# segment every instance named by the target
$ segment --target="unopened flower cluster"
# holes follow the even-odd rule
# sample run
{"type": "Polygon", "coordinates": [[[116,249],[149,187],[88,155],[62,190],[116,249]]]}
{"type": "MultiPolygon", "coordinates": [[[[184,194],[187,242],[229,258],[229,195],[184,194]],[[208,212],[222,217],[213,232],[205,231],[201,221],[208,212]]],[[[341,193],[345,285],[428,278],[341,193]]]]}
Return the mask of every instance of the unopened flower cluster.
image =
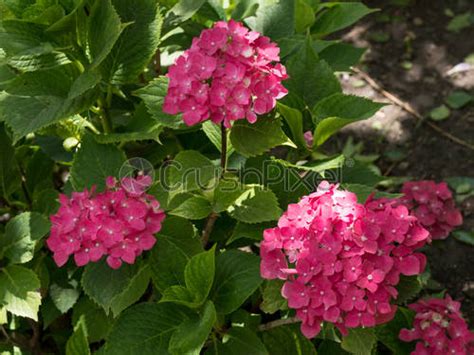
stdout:
{"type": "Polygon", "coordinates": [[[412,329],[402,329],[399,336],[401,340],[408,342],[417,340],[416,349],[410,354],[415,355],[447,354],[466,355],[474,354],[474,334],[469,331],[466,321],[464,320],[460,311],[460,303],[452,300],[448,294],[445,299],[436,299],[422,300],[408,306],[416,312],[412,329]]]}
{"type": "Polygon", "coordinates": [[[191,48],[185,51],[169,69],[168,75],[169,79],[168,93],[164,100],[163,111],[169,114],[183,113],[183,119],[186,124],[191,126],[210,118],[214,123],[223,123],[229,128],[232,120],[246,119],[253,124],[259,115],[267,113],[275,107],[277,99],[281,98],[287,94],[287,90],[281,85],[281,81],[287,78],[286,69],[279,62],[279,48],[266,37],[245,28],[242,24],[232,20],[228,22],[219,21],[210,29],[203,30],[198,38],[194,38],[191,48]]]}
{"type": "Polygon", "coordinates": [[[322,181],[316,192],[304,197],[296,204],[290,204],[287,211],[282,215],[276,228],[268,229],[264,232],[264,240],[261,245],[261,275],[265,278],[286,280],[281,293],[288,301],[289,307],[295,309],[298,318],[302,321],[301,330],[306,337],[311,338],[319,333],[322,321],[330,322],[336,325],[343,334],[347,334],[347,329],[361,326],[370,327],[390,320],[397,309],[390,302],[398,296],[395,287],[399,282],[400,275],[418,275],[424,270],[426,259],[423,255],[414,251],[429,241],[429,234],[401,202],[390,199],[370,199],[363,205],[358,203],[356,195],[350,192],[338,190],[337,186],[322,181]]]}
{"type": "Polygon", "coordinates": [[[461,212],[456,207],[450,190],[445,182],[437,184],[433,181],[426,180],[424,181],[405,182],[402,189],[403,196],[402,201],[411,209],[413,209],[415,215],[423,226],[429,231],[433,239],[445,239],[454,227],[461,225],[463,220],[461,212]]]}
{"type": "Polygon", "coordinates": [[[156,241],[154,236],[161,228],[161,223],[165,216],[158,201],[152,196],[145,193],[145,189],[151,184],[151,178],[147,176],[141,176],[137,178],[124,178],[119,185],[112,177],[107,178],[107,188],[104,192],[95,194],[93,187],[90,192],[86,189],[82,192],[73,192],[70,198],[61,194],[59,199],[61,205],[57,213],[51,217],[52,226],[50,236],[47,241],[48,248],[54,253],[54,260],[58,266],[64,265],[72,254],[77,266],[83,266],[90,262],[98,262],[104,255],[109,266],[114,269],[119,268],[123,262],[133,264],[136,258],[145,250],[151,249],[156,241]]]}

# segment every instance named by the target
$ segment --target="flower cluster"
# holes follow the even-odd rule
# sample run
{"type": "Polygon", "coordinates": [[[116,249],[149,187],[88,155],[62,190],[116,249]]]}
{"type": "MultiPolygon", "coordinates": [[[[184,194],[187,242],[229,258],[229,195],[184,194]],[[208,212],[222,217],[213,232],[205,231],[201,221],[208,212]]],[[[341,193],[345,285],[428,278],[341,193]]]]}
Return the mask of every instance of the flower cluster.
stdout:
{"type": "Polygon", "coordinates": [[[460,303],[452,300],[448,294],[445,299],[436,299],[422,300],[408,306],[416,312],[413,329],[402,329],[399,335],[400,339],[406,342],[411,342],[419,339],[416,345],[416,350],[410,354],[414,355],[447,354],[465,355],[474,354],[474,334],[470,332],[467,325],[460,312],[460,303]]]}
{"type": "Polygon", "coordinates": [[[461,225],[463,220],[461,212],[456,207],[450,190],[445,182],[437,184],[434,181],[427,180],[423,181],[405,182],[402,189],[403,195],[402,202],[414,211],[415,215],[423,226],[429,231],[433,239],[445,239],[454,227],[461,225]]]}
{"type": "Polygon", "coordinates": [[[189,126],[194,125],[209,118],[216,123],[224,122],[225,126],[229,128],[232,121],[246,118],[250,123],[254,123],[258,115],[267,113],[275,107],[277,99],[281,98],[287,94],[287,90],[281,85],[281,81],[287,78],[285,67],[278,63],[272,64],[279,61],[279,48],[266,37],[245,28],[242,24],[232,20],[228,22],[219,21],[210,29],[203,30],[198,39],[194,38],[191,48],[184,52],[169,69],[168,75],[169,79],[168,91],[163,104],[163,111],[169,114],[183,113],[183,120],[189,126]]]}
{"type": "Polygon", "coordinates": [[[323,320],[335,324],[345,335],[348,328],[363,326],[369,327],[391,320],[397,308],[390,303],[397,295],[396,286],[401,275],[419,275],[424,269],[426,261],[424,255],[414,251],[429,241],[429,234],[399,201],[388,199],[369,199],[364,205],[357,203],[356,195],[350,192],[338,190],[336,186],[322,181],[316,192],[304,197],[296,204],[290,204],[275,228],[265,230],[261,250],[261,276],[267,279],[286,279],[281,293],[288,301],[288,306],[296,310],[297,317],[302,320],[301,330],[306,337],[311,338],[318,334],[323,320]]]}
{"type": "Polygon", "coordinates": [[[111,268],[116,269],[120,267],[123,261],[130,264],[134,263],[136,258],[145,250],[151,249],[156,241],[154,236],[161,228],[161,223],[165,216],[158,201],[152,196],[145,193],[145,189],[151,184],[151,178],[147,176],[140,176],[136,178],[124,178],[119,185],[112,176],[106,179],[107,187],[105,192],[95,194],[93,187],[90,192],[86,189],[82,192],[73,192],[70,198],[64,195],[60,195],[60,207],[57,213],[50,218],[52,223],[51,232],[46,244],[54,254],[54,260],[58,266],[64,265],[68,260],[70,255],[74,255],[74,259],[77,266],[82,266],[90,262],[96,262],[107,255],[107,263],[111,268]]]}

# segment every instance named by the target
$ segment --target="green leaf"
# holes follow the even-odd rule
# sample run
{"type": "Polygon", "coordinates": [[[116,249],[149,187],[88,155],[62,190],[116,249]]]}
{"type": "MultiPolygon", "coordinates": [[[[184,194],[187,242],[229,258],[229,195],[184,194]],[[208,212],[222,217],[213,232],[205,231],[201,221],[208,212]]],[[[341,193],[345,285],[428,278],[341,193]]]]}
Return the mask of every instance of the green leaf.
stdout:
{"type": "Polygon", "coordinates": [[[50,297],[45,297],[47,298],[43,299],[40,307],[40,316],[43,322],[43,329],[47,329],[50,325],[62,315],[61,313],[54,304],[50,297]]]}
{"type": "Polygon", "coordinates": [[[449,107],[453,109],[459,109],[465,106],[471,102],[474,101],[474,96],[473,96],[469,94],[464,91],[453,91],[445,100],[449,107]]]}
{"type": "Polygon", "coordinates": [[[114,133],[102,135],[96,135],[95,140],[102,144],[117,143],[125,143],[139,141],[149,140],[153,140],[156,142],[160,142],[159,137],[163,131],[163,127],[157,123],[154,127],[150,128],[145,131],[133,132],[128,132],[114,133]]]}
{"type": "Polygon", "coordinates": [[[47,42],[42,30],[42,26],[24,21],[10,20],[0,21],[0,40],[1,46],[7,57],[9,57],[22,52],[27,51],[33,48],[41,46],[41,44],[47,42]]]}
{"type": "Polygon", "coordinates": [[[237,198],[233,205],[230,206],[227,210],[230,215],[237,220],[246,223],[258,223],[276,220],[280,217],[282,212],[278,204],[277,198],[271,190],[262,188],[261,186],[256,185],[254,186],[249,186],[249,188],[237,198]]]}
{"type": "Polygon", "coordinates": [[[326,339],[322,341],[318,348],[318,353],[321,354],[341,355],[345,355],[350,354],[341,348],[341,344],[338,342],[326,339]]]}
{"type": "Polygon", "coordinates": [[[324,9],[324,10],[318,18],[311,30],[311,32],[322,36],[329,34],[347,27],[358,21],[358,20],[367,15],[378,10],[367,8],[363,3],[355,2],[344,2],[342,3],[336,2],[325,3],[321,5],[324,9]]]}
{"type": "Polygon", "coordinates": [[[457,33],[468,27],[473,26],[472,15],[474,15],[470,12],[466,12],[459,15],[458,15],[451,19],[446,28],[449,31],[457,33]]]}
{"type": "Polygon", "coordinates": [[[88,28],[89,49],[93,60],[91,64],[92,68],[97,67],[107,56],[122,32],[123,28],[120,18],[110,0],[102,0],[94,3],[89,19],[88,28]]]}
{"type": "Polygon", "coordinates": [[[186,151],[181,151],[167,167],[166,175],[167,181],[162,182],[168,190],[174,194],[182,192],[187,192],[197,190],[204,189],[209,182],[215,177],[217,170],[211,161],[206,157],[197,151],[190,150],[186,151]]]}
{"type": "MultiPolygon", "coordinates": [[[[209,139],[214,145],[219,152],[221,152],[222,146],[221,127],[211,121],[206,121],[202,124],[202,128],[204,132],[209,139]]],[[[227,144],[227,157],[231,155],[234,151],[233,147],[230,141],[228,139],[227,144]]]]}
{"type": "Polygon", "coordinates": [[[358,63],[360,59],[366,50],[366,48],[358,48],[346,43],[336,43],[326,48],[319,53],[319,57],[327,62],[331,66],[334,71],[350,71],[350,68],[358,63]]]}
{"type": "Polygon", "coordinates": [[[365,203],[368,197],[373,193],[375,198],[380,198],[384,197],[391,198],[398,198],[402,196],[402,194],[397,194],[380,191],[376,190],[373,186],[369,186],[360,184],[347,184],[343,183],[343,188],[356,194],[359,203],[365,203]]]}
{"type": "Polygon", "coordinates": [[[63,98],[55,96],[26,96],[12,95],[5,92],[0,92],[0,121],[4,120],[8,126],[12,129],[15,143],[24,136],[68,116],[70,111],[76,111],[72,102],[63,98]]]}
{"type": "Polygon", "coordinates": [[[79,321],[75,325],[73,334],[68,340],[66,344],[66,355],[87,355],[91,354],[87,338],[88,329],[87,329],[84,316],[82,316],[79,321]]]}
{"type": "Polygon", "coordinates": [[[74,288],[68,287],[62,287],[54,283],[50,286],[49,290],[49,294],[54,304],[59,311],[64,314],[65,313],[72,308],[77,301],[80,295],[80,291],[74,288]]]}
{"type": "Polygon", "coordinates": [[[216,259],[216,273],[214,285],[210,297],[214,302],[215,307],[219,313],[227,314],[232,312],[241,306],[245,301],[259,286],[263,280],[260,277],[260,262],[258,257],[249,253],[233,250],[229,250],[219,255],[216,259]]]}
{"type": "Polygon", "coordinates": [[[259,8],[259,0],[240,0],[232,11],[231,18],[237,21],[240,21],[248,17],[255,16],[258,8],[259,8]]]}
{"type": "Polygon", "coordinates": [[[229,355],[240,355],[244,354],[261,355],[268,355],[269,353],[259,338],[254,332],[247,328],[237,327],[233,327],[224,335],[224,344],[219,344],[218,349],[218,353],[229,355]]]}
{"type": "Polygon", "coordinates": [[[172,7],[166,15],[165,22],[164,26],[165,28],[163,32],[165,33],[178,25],[183,22],[191,18],[202,6],[207,0],[180,0],[176,5],[172,7]]]}
{"type": "Polygon", "coordinates": [[[385,104],[373,102],[365,98],[349,95],[342,94],[338,93],[330,96],[317,103],[313,110],[313,119],[317,126],[314,134],[315,140],[315,145],[319,146],[324,143],[327,139],[337,132],[343,127],[353,122],[369,118],[375,114],[385,104]]]}
{"type": "Polygon", "coordinates": [[[432,120],[439,121],[447,119],[450,116],[451,112],[449,108],[445,105],[444,104],[435,108],[431,111],[429,115],[432,120]]]}
{"type": "Polygon", "coordinates": [[[149,283],[150,277],[150,272],[147,264],[136,263],[132,265],[125,264],[116,270],[110,268],[105,261],[86,265],[81,281],[84,291],[90,298],[104,309],[107,314],[111,311],[115,317],[126,308],[138,300],[144,293],[149,283]]]}
{"type": "Polygon", "coordinates": [[[299,326],[288,325],[286,326],[282,326],[271,329],[262,333],[262,339],[269,353],[273,355],[285,355],[289,354],[308,355],[316,355],[317,353],[313,343],[302,335],[299,326]]]}
{"type": "Polygon", "coordinates": [[[100,83],[101,79],[100,73],[97,72],[97,70],[87,70],[84,72],[75,79],[71,86],[68,96],[69,99],[73,99],[80,96],[100,83]]]}
{"type": "Polygon", "coordinates": [[[288,309],[287,300],[281,295],[281,291],[284,283],[282,280],[266,280],[263,287],[262,296],[263,301],[260,305],[261,310],[266,313],[272,314],[280,310],[288,309]]]}
{"type": "Polygon", "coordinates": [[[152,277],[155,285],[160,292],[162,292],[169,287],[175,285],[185,286],[184,271],[187,264],[191,257],[203,251],[200,240],[196,236],[196,232],[192,224],[187,220],[177,217],[170,216],[164,220],[160,233],[156,235],[157,241],[156,245],[152,250],[149,262],[152,272],[152,277]]]}
{"type": "Polygon", "coordinates": [[[417,276],[411,276],[409,277],[404,275],[400,275],[400,280],[396,288],[398,292],[398,296],[396,300],[396,304],[404,304],[408,302],[416,297],[422,289],[422,284],[417,276]]]}
{"type": "Polygon", "coordinates": [[[261,154],[276,146],[287,143],[290,140],[286,136],[281,128],[281,123],[278,119],[270,117],[260,117],[254,125],[244,120],[239,120],[232,127],[230,135],[230,139],[235,150],[246,157],[256,156],[261,154]]]}
{"type": "Polygon", "coordinates": [[[103,144],[112,143],[122,143],[146,140],[153,140],[161,144],[160,139],[160,134],[163,132],[164,128],[161,124],[154,120],[148,112],[144,103],[141,103],[134,112],[129,124],[124,127],[121,131],[107,134],[94,135],[96,141],[103,144]]]}
{"type": "Polygon", "coordinates": [[[203,197],[199,196],[193,196],[185,201],[176,208],[169,212],[170,214],[188,219],[202,219],[207,217],[212,211],[211,205],[208,200],[203,197]]]}
{"type": "Polygon", "coordinates": [[[304,0],[295,0],[295,31],[298,33],[304,33],[308,27],[312,26],[315,20],[315,13],[311,6],[304,0]]]}
{"type": "Polygon", "coordinates": [[[347,163],[342,167],[341,175],[341,179],[344,184],[350,184],[347,186],[353,186],[357,188],[356,184],[359,185],[369,186],[372,187],[376,185],[385,179],[379,174],[377,169],[373,165],[362,163],[356,160],[351,162],[351,164],[347,163]]]}
{"type": "Polygon", "coordinates": [[[210,333],[217,317],[215,308],[212,302],[208,301],[204,306],[200,315],[193,316],[181,324],[172,335],[169,344],[169,350],[171,354],[199,354],[199,353],[210,333]]]}
{"type": "Polygon", "coordinates": [[[20,174],[17,163],[15,157],[15,151],[12,145],[12,142],[7,134],[3,125],[0,125],[0,196],[7,198],[20,186],[21,181],[20,174]]]}
{"type": "Polygon", "coordinates": [[[39,292],[40,282],[37,276],[33,271],[23,267],[14,265],[9,265],[0,269],[0,305],[8,311],[18,316],[31,318],[36,321],[38,318],[37,314],[41,303],[41,296],[39,292]]]}
{"type": "Polygon", "coordinates": [[[142,99],[152,117],[164,126],[175,129],[181,129],[186,127],[182,119],[181,115],[170,115],[163,112],[162,108],[165,97],[167,93],[168,83],[168,78],[161,76],[148,83],[148,85],[134,92],[134,94],[142,99]]]}
{"type": "Polygon", "coordinates": [[[5,230],[5,235],[0,240],[0,257],[3,256],[9,258],[11,263],[25,263],[33,259],[35,249],[37,242],[49,232],[50,226],[49,222],[40,214],[35,212],[25,212],[16,216],[7,223],[5,230]]]}
{"type": "Polygon", "coordinates": [[[214,280],[215,272],[215,246],[209,250],[193,256],[188,262],[184,271],[186,287],[194,297],[195,302],[202,304],[206,299],[211,289],[214,280]]]}
{"type": "Polygon", "coordinates": [[[382,343],[395,354],[410,354],[413,350],[414,344],[401,341],[399,337],[400,330],[404,328],[411,329],[413,325],[412,321],[413,321],[412,311],[399,306],[395,316],[390,322],[375,327],[375,331],[378,341],[382,343]]]}
{"type": "Polygon", "coordinates": [[[120,85],[137,81],[138,77],[144,70],[157,49],[160,38],[162,19],[156,0],[137,0],[132,2],[129,0],[113,0],[113,5],[117,11],[122,21],[130,24],[124,30],[113,47],[110,53],[101,65],[100,69],[103,77],[107,82],[116,85],[120,85]]]}
{"type": "Polygon", "coordinates": [[[57,21],[49,26],[46,30],[46,32],[61,32],[74,31],[76,30],[77,22],[79,22],[78,17],[78,12],[80,9],[84,10],[84,4],[86,0],[79,0],[75,2],[75,7],[71,9],[69,13],[61,18],[57,21]]]}
{"type": "Polygon", "coordinates": [[[118,319],[114,325],[107,339],[104,351],[105,355],[141,355],[168,354],[168,346],[171,336],[185,320],[189,319],[189,311],[182,307],[170,304],[141,303],[132,307],[123,313],[118,319]]]}
{"type": "Polygon", "coordinates": [[[177,285],[169,287],[163,291],[162,296],[159,302],[164,303],[169,302],[185,306],[191,308],[197,308],[201,306],[198,302],[194,301],[194,297],[192,293],[185,287],[177,285]]]}
{"type": "Polygon", "coordinates": [[[4,308],[0,308],[0,325],[7,324],[8,322],[7,310],[4,308]]]}
{"type": "Polygon", "coordinates": [[[303,117],[302,112],[298,110],[285,105],[281,103],[277,103],[278,110],[283,117],[287,123],[291,131],[293,140],[297,145],[301,148],[307,149],[307,145],[306,141],[304,137],[303,126],[303,117]]]}
{"type": "Polygon", "coordinates": [[[464,243],[467,244],[474,246],[474,231],[470,231],[458,230],[452,232],[453,236],[459,241],[464,243]]]}
{"type": "Polygon", "coordinates": [[[7,59],[6,64],[10,67],[15,69],[19,72],[30,72],[40,70],[45,70],[54,68],[58,66],[65,65],[71,63],[68,57],[62,52],[54,50],[54,48],[48,44],[43,46],[33,48],[30,50],[22,52],[7,59]]]}
{"type": "Polygon", "coordinates": [[[41,128],[45,127],[62,119],[70,117],[90,107],[97,94],[96,90],[90,90],[83,94],[72,99],[67,99],[71,83],[70,68],[59,67],[49,70],[45,70],[26,73],[16,77],[14,81],[11,82],[6,91],[0,93],[0,121],[5,121],[6,125],[12,129],[13,135],[14,143],[28,134],[36,131],[41,128]]]}
{"type": "Polygon", "coordinates": [[[229,245],[237,240],[242,238],[251,239],[257,241],[263,241],[263,232],[264,230],[273,226],[273,223],[267,223],[249,224],[241,222],[237,222],[237,223],[233,231],[231,236],[226,243],[226,245],[229,245]]]}
{"type": "Polygon", "coordinates": [[[273,158],[271,161],[275,162],[285,167],[290,168],[298,169],[298,170],[314,172],[320,174],[324,173],[327,170],[335,169],[339,169],[343,166],[345,159],[344,155],[341,154],[336,156],[321,160],[317,160],[312,162],[307,165],[297,165],[281,159],[273,158]]]}
{"type": "Polygon", "coordinates": [[[271,38],[276,39],[292,35],[295,31],[295,5],[294,0],[287,0],[283,1],[275,0],[263,0],[265,1],[260,1],[255,16],[246,18],[245,22],[251,29],[271,38]]]}
{"type": "Polygon", "coordinates": [[[111,315],[107,316],[104,310],[97,305],[87,297],[83,296],[74,307],[72,314],[72,319],[71,321],[74,326],[81,320],[84,322],[88,331],[88,339],[90,343],[98,342],[104,339],[109,333],[113,323],[113,319],[111,315]]]}
{"type": "Polygon", "coordinates": [[[341,87],[330,66],[324,60],[320,60],[313,48],[312,41],[309,37],[306,40],[305,45],[301,47],[297,53],[288,60],[287,67],[288,73],[290,78],[283,83],[290,91],[300,96],[305,101],[307,106],[312,107],[320,100],[332,94],[341,92],[341,87]]]}
{"type": "Polygon", "coordinates": [[[108,176],[118,176],[119,171],[126,159],[124,153],[115,146],[102,144],[97,143],[92,135],[88,134],[83,137],[80,148],[75,155],[71,171],[71,181],[73,188],[77,191],[92,187],[92,185],[96,185],[99,190],[103,190],[105,186],[105,181],[108,176]]]}
{"type": "Polygon", "coordinates": [[[219,180],[217,185],[213,192],[213,211],[217,213],[223,212],[225,211],[236,202],[236,200],[249,188],[241,184],[237,177],[232,175],[226,174],[219,180]]]}
{"type": "Polygon", "coordinates": [[[371,355],[373,349],[377,342],[374,330],[371,328],[354,328],[349,330],[349,334],[343,338],[342,344],[342,348],[355,355],[371,355]]]}

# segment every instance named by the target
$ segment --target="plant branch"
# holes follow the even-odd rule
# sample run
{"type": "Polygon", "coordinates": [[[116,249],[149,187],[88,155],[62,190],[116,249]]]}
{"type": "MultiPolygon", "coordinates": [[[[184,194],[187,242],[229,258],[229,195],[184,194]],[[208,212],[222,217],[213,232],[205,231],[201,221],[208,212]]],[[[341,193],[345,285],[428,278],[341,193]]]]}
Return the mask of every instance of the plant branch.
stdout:
{"type": "Polygon", "coordinates": [[[471,150],[474,150],[474,145],[471,144],[447,132],[435,124],[429,121],[424,120],[423,116],[417,111],[408,103],[403,101],[391,93],[385,90],[373,79],[369,75],[358,68],[353,67],[352,71],[360,75],[372,88],[380,93],[384,96],[390,101],[394,104],[400,107],[407,112],[422,122],[426,123],[429,127],[450,140],[462,146],[471,150]]]}
{"type": "Polygon", "coordinates": [[[263,324],[261,324],[258,328],[259,331],[266,331],[271,329],[277,327],[285,325],[297,323],[301,322],[301,320],[296,317],[290,317],[292,318],[281,319],[273,321],[263,324]]]}
{"type": "Polygon", "coordinates": [[[34,354],[41,354],[40,343],[39,344],[40,336],[40,328],[38,323],[32,320],[29,320],[30,325],[33,331],[33,334],[31,339],[30,340],[30,346],[34,354]]]}
{"type": "MultiPolygon", "coordinates": [[[[223,122],[221,124],[221,170],[220,177],[222,178],[226,172],[227,162],[227,131],[225,126],[223,122]]],[[[214,227],[214,225],[219,215],[215,212],[211,212],[207,219],[205,223],[202,234],[201,241],[204,248],[207,246],[209,239],[211,233],[214,227]]]]}
{"type": "Polygon", "coordinates": [[[3,325],[0,325],[0,333],[5,337],[6,341],[13,345],[14,346],[20,348],[24,350],[31,350],[31,349],[28,344],[22,341],[17,340],[10,336],[6,330],[3,325]]]}
{"type": "Polygon", "coordinates": [[[215,223],[218,217],[218,213],[212,212],[208,217],[205,224],[202,234],[201,241],[204,248],[205,248],[209,240],[210,235],[213,229],[215,223]]]}

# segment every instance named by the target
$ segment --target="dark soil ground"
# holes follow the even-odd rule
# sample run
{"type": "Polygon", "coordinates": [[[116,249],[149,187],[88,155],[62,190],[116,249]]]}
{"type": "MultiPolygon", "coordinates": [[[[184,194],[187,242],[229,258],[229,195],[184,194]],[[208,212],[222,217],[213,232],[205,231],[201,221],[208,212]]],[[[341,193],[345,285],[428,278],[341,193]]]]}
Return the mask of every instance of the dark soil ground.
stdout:
{"type": "MultiPolygon", "coordinates": [[[[474,15],[474,1],[418,0],[407,6],[389,4],[403,1],[363,0],[370,7],[380,8],[381,12],[369,16],[344,36],[344,40],[360,47],[369,47],[360,68],[368,74],[385,90],[395,95],[412,106],[425,118],[433,108],[443,104],[443,100],[454,90],[463,90],[474,94],[474,70],[452,75],[446,73],[474,51],[474,25],[455,33],[445,29],[451,18],[450,11],[456,15],[471,11],[474,15]]],[[[396,105],[389,105],[369,120],[347,126],[341,143],[349,136],[364,143],[364,154],[380,154],[381,158],[376,161],[382,172],[391,176],[400,176],[441,181],[453,176],[474,177],[474,150],[462,146],[447,138],[396,105]]],[[[470,321],[470,326],[474,327],[474,247],[457,241],[452,236],[437,244],[427,250],[432,277],[442,285],[452,297],[462,301],[464,314],[470,321]]],[[[445,131],[474,145],[474,104],[458,110],[452,110],[450,117],[442,121],[433,122],[445,131]]],[[[364,85],[359,75],[346,75],[342,80],[346,92],[367,96],[375,100],[388,102],[386,98],[376,91],[369,85],[364,85]]],[[[464,216],[464,224],[461,228],[469,231],[474,229],[474,196],[463,201],[461,206],[464,216]]]]}

